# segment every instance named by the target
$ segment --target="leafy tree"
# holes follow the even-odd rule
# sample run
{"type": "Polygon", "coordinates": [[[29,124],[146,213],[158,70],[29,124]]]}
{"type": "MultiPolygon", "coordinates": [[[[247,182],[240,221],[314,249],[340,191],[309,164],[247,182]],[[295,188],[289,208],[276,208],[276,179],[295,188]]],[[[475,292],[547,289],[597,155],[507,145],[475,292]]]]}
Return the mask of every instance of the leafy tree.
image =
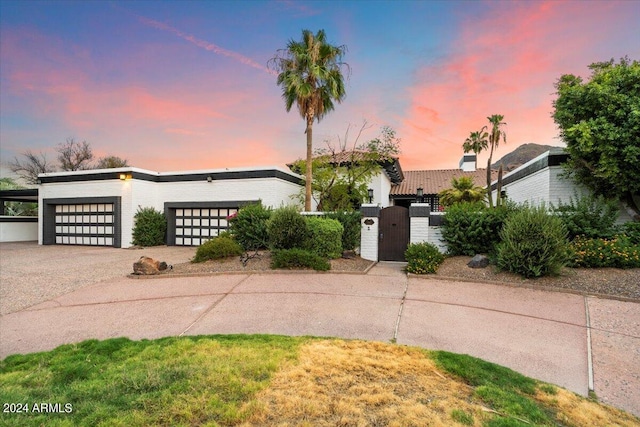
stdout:
{"type": "Polygon", "coordinates": [[[553,102],[554,110],[553,117],[560,130],[560,136],[566,144],[566,150],[570,156],[566,166],[568,174],[592,190],[595,194],[622,200],[636,221],[640,221],[640,62],[624,57],[616,64],[613,60],[590,64],[591,76],[585,83],[581,77],[570,74],[562,75],[556,83],[557,99],[553,102]]]}
{"type": "Polygon", "coordinates": [[[97,169],[105,169],[125,167],[129,166],[128,161],[117,156],[107,156],[99,159],[95,167],[97,169]]]}
{"type": "Polygon", "coordinates": [[[333,46],[327,42],[324,30],[320,30],[315,34],[308,30],[303,30],[301,41],[290,40],[286,49],[279,50],[277,54],[270,62],[279,73],[276,83],[281,87],[286,109],[289,113],[293,104],[297,105],[300,115],[306,120],[306,143],[307,147],[306,158],[305,189],[305,211],[311,211],[312,185],[312,159],[313,155],[312,140],[312,132],[314,119],[319,122],[326,114],[334,109],[334,101],[340,103],[346,95],[343,77],[341,70],[346,64],[341,61],[346,51],[346,46],[333,46]]]}
{"type": "Polygon", "coordinates": [[[9,162],[9,168],[28,183],[34,185],[38,183],[38,174],[45,173],[54,172],[56,169],[55,165],[48,161],[45,154],[41,153],[35,153],[29,150],[27,150],[21,154],[25,158],[21,160],[17,158],[9,162]]]}
{"type": "Polygon", "coordinates": [[[80,142],[76,142],[74,138],[67,138],[66,142],[62,143],[57,146],[58,156],[62,171],[73,171],[90,169],[90,163],[94,157],[89,143],[85,141],[80,142]]]}
{"type": "MultiPolygon", "coordinates": [[[[352,144],[348,143],[351,125],[348,126],[343,140],[339,136],[337,146],[330,141],[325,141],[327,147],[315,150],[315,155],[312,162],[313,177],[312,182],[312,194],[317,203],[317,210],[322,211],[349,211],[360,208],[361,203],[367,200],[369,183],[372,177],[379,173],[382,169],[382,164],[387,161],[393,161],[393,156],[400,153],[400,141],[394,129],[388,126],[382,126],[379,136],[365,143],[359,144],[358,141],[363,131],[368,128],[366,120],[359,131],[357,136],[352,144]]],[[[297,174],[306,169],[306,160],[297,160],[291,167],[297,174]]]]}
{"type": "Polygon", "coordinates": [[[444,190],[439,194],[440,203],[446,207],[461,202],[471,202],[482,201],[486,195],[486,191],[483,187],[476,186],[472,178],[465,176],[452,179],[452,188],[444,190]]]}

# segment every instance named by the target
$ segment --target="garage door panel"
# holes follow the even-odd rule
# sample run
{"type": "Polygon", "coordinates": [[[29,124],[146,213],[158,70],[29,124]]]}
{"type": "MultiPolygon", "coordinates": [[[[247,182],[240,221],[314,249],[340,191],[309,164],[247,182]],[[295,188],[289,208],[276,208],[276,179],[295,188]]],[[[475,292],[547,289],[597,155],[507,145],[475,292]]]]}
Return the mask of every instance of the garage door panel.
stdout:
{"type": "Polygon", "coordinates": [[[114,218],[114,203],[108,203],[100,204],[94,203],[89,204],[67,204],[55,206],[55,244],[82,245],[109,246],[113,246],[115,229],[114,218]]]}
{"type": "Polygon", "coordinates": [[[189,207],[173,208],[171,217],[172,219],[170,227],[173,227],[174,243],[179,246],[198,246],[227,229],[229,225],[227,219],[228,215],[237,212],[237,208],[231,207],[210,208],[196,207],[189,207]]]}

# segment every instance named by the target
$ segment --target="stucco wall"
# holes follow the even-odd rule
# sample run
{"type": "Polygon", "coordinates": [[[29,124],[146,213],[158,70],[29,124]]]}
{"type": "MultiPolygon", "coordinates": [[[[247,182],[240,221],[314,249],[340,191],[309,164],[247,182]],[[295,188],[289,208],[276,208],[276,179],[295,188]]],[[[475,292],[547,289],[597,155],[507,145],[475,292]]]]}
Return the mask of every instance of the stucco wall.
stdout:
{"type": "Polygon", "coordinates": [[[38,238],[38,226],[37,217],[0,216],[0,242],[36,241],[38,238]]]}

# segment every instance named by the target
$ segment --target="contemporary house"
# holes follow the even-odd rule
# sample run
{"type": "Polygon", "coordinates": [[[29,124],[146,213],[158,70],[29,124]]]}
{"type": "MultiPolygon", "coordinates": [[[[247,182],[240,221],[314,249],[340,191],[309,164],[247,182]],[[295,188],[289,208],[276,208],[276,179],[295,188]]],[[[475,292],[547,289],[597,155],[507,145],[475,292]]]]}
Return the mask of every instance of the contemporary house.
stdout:
{"type": "MultiPolygon", "coordinates": [[[[276,207],[295,204],[303,184],[302,176],[284,168],[276,167],[223,169],[171,172],[156,172],[130,167],[125,168],[48,173],[41,175],[38,189],[0,191],[0,201],[38,201],[39,218],[21,219],[0,216],[0,241],[37,240],[40,244],[87,245],[122,247],[131,247],[135,213],[139,208],[152,207],[165,213],[168,221],[167,244],[196,246],[228,227],[227,218],[245,204],[261,201],[265,206],[276,207]]],[[[477,186],[486,186],[486,169],[476,169],[476,155],[464,154],[457,169],[403,171],[397,158],[390,158],[381,162],[382,171],[371,179],[369,187],[372,191],[372,205],[381,210],[392,207],[405,208],[416,202],[423,203],[418,212],[428,219],[431,234],[436,233],[442,219],[438,193],[450,187],[452,179],[469,175],[477,186]]],[[[508,198],[516,202],[528,202],[532,204],[566,202],[576,194],[583,194],[587,191],[563,176],[562,164],[568,157],[561,149],[554,149],[539,156],[505,175],[503,179],[503,190],[508,198]]],[[[492,171],[493,183],[491,187],[495,200],[497,171],[492,171]]],[[[622,208],[619,223],[632,219],[622,208]]],[[[336,162],[346,162],[354,154],[344,154],[336,162]]],[[[409,214],[406,209],[407,227],[409,214]]]]}

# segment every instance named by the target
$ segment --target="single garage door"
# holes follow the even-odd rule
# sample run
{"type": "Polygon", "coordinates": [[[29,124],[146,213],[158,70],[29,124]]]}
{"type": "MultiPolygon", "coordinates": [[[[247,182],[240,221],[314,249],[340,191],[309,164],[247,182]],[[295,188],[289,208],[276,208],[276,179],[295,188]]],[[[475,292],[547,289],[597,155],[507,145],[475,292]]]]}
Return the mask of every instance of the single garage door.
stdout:
{"type": "Polygon", "coordinates": [[[238,211],[237,207],[211,208],[201,208],[197,207],[189,208],[175,208],[175,225],[174,227],[175,245],[182,246],[198,246],[220,233],[228,228],[228,217],[238,211]]]}
{"type": "Polygon", "coordinates": [[[55,204],[55,244],[106,246],[114,246],[115,238],[115,208],[114,203],[89,203],[85,204],[55,204]]]}

